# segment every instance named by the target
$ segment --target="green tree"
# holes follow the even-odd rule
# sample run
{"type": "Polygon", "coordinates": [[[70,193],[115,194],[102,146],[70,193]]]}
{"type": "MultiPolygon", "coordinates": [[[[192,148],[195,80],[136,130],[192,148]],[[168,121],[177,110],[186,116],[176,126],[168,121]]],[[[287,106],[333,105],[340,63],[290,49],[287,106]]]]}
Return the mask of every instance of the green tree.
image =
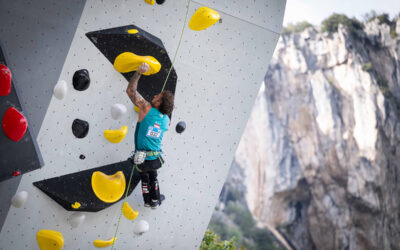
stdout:
{"type": "Polygon", "coordinates": [[[376,11],[375,10],[371,10],[370,12],[364,14],[363,17],[363,21],[365,22],[369,22],[375,19],[378,15],[376,11]]]}
{"type": "Polygon", "coordinates": [[[255,242],[257,246],[257,250],[275,250],[282,249],[274,243],[273,236],[267,230],[263,229],[254,228],[252,234],[252,238],[254,242],[255,242]]]}
{"type": "Polygon", "coordinates": [[[291,23],[284,27],[283,26],[282,33],[283,35],[287,35],[289,34],[301,32],[310,27],[313,27],[313,25],[305,21],[301,22],[299,22],[295,24],[293,24],[291,23]]]}
{"type": "Polygon", "coordinates": [[[381,24],[385,23],[389,25],[389,26],[392,25],[392,21],[390,19],[388,14],[386,13],[379,14],[375,11],[373,10],[368,13],[364,14],[364,18],[365,22],[370,22],[376,19],[380,20],[379,21],[379,24],[381,24]]]}
{"type": "Polygon", "coordinates": [[[251,232],[250,234],[251,229],[255,226],[255,223],[253,218],[249,210],[241,207],[230,201],[225,209],[225,213],[231,216],[231,217],[238,227],[240,227],[245,236],[250,236],[251,232]]]}
{"type": "Polygon", "coordinates": [[[390,33],[391,38],[393,38],[394,39],[397,35],[397,33],[395,29],[392,29],[390,33]]]}
{"type": "Polygon", "coordinates": [[[352,35],[357,35],[358,31],[363,29],[364,25],[359,21],[355,18],[349,18],[345,15],[341,14],[337,14],[335,13],[330,16],[322,22],[322,26],[321,29],[323,32],[327,32],[331,34],[337,32],[339,24],[341,24],[348,28],[348,29],[352,35]]]}
{"type": "Polygon", "coordinates": [[[366,72],[373,72],[372,65],[372,64],[373,63],[369,62],[362,65],[362,70],[366,72]]]}
{"type": "Polygon", "coordinates": [[[389,19],[389,15],[385,13],[383,14],[382,14],[378,16],[377,17],[378,21],[379,19],[379,24],[383,24],[384,23],[390,26],[394,25],[393,24],[393,22],[389,19]]]}
{"type": "Polygon", "coordinates": [[[220,237],[214,233],[215,232],[211,230],[207,230],[205,233],[203,240],[200,247],[200,250],[236,250],[235,243],[236,242],[236,238],[234,237],[230,240],[220,241],[220,237]]]}
{"type": "Polygon", "coordinates": [[[396,21],[399,17],[400,16],[395,16],[392,21],[387,13],[377,14],[377,12],[375,11],[370,11],[370,12],[364,15],[364,18],[365,22],[370,22],[376,19],[378,19],[380,25],[385,24],[387,24],[390,28],[390,34],[391,38],[395,38],[397,36],[396,29],[396,21]]]}

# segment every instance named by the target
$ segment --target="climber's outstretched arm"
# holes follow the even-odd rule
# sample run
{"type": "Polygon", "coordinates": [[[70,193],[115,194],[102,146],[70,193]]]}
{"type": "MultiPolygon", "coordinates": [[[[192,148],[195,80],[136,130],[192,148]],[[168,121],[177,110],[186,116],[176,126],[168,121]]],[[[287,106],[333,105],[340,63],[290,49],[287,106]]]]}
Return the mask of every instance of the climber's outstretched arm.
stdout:
{"type": "Polygon", "coordinates": [[[142,63],[142,64],[132,77],[130,81],[126,91],[132,102],[141,110],[147,109],[147,108],[151,106],[149,102],[148,102],[141,96],[137,90],[138,82],[142,74],[146,72],[150,69],[149,65],[145,63],[142,63]]]}

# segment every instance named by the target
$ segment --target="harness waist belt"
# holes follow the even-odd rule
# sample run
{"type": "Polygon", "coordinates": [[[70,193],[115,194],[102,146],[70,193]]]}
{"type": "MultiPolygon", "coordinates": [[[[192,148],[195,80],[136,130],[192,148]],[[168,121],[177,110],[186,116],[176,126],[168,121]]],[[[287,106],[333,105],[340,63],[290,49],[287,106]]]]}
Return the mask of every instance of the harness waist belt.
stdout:
{"type": "Polygon", "coordinates": [[[146,156],[156,156],[161,154],[161,152],[159,151],[147,151],[146,154],[146,156]]]}

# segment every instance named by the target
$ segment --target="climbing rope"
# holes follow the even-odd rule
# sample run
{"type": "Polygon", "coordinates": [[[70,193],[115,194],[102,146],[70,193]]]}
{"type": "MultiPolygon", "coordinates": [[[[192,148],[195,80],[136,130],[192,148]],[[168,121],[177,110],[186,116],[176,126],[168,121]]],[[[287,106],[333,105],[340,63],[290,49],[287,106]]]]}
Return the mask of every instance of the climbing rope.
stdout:
{"type": "MultiPolygon", "coordinates": [[[[132,168],[129,181],[128,184],[125,194],[125,196],[122,204],[124,204],[125,201],[127,197],[129,190],[134,170],[137,166],[132,164],[132,168]]],[[[116,229],[114,236],[114,238],[115,240],[115,238],[117,234],[120,223],[121,218],[122,214],[122,205],[121,207],[119,217],[116,229]]],[[[113,242],[111,250],[113,250],[114,246],[116,240],[113,241],[113,242]]]]}
{"type": "Polygon", "coordinates": [[[170,68],[164,83],[163,86],[163,87],[160,93],[162,93],[164,89],[168,79],[171,71],[172,71],[173,65],[174,65],[177,54],[180,47],[184,32],[186,25],[188,14],[189,8],[191,1],[192,0],[188,0],[187,9],[185,17],[184,25],[183,26],[179,41],[174,57],[170,68]]]}
{"type": "MultiPolygon", "coordinates": [[[[171,71],[175,62],[178,51],[180,47],[184,32],[187,21],[188,13],[191,0],[188,0],[188,3],[186,7],[187,8],[186,12],[185,19],[183,26],[178,44],[172,63],[167,75],[161,91],[162,92],[163,92],[171,71]]],[[[135,168],[137,168],[137,165],[132,165],[132,168],[130,177],[126,191],[124,199],[122,205],[125,201],[127,197],[128,192],[130,187],[131,181],[135,168]]],[[[119,227],[122,214],[122,206],[121,207],[119,217],[114,237],[116,237],[119,227]]],[[[112,246],[111,250],[115,249],[114,248],[114,245],[116,240],[114,240],[112,246]]],[[[162,163],[161,159],[162,158],[158,157],[161,163],[162,163]]]]}

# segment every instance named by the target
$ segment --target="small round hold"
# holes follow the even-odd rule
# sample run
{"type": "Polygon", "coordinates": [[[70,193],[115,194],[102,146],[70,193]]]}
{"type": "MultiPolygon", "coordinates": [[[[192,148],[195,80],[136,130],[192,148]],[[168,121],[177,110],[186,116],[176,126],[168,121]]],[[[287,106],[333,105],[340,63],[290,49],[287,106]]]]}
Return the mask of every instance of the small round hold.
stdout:
{"type": "Polygon", "coordinates": [[[11,203],[14,207],[19,208],[23,206],[26,202],[28,198],[28,192],[24,191],[21,191],[17,193],[12,197],[11,203]]]}
{"type": "Polygon", "coordinates": [[[80,213],[73,213],[68,219],[68,221],[73,228],[75,228],[82,224],[84,221],[86,216],[84,214],[80,213]]]}
{"type": "Polygon", "coordinates": [[[186,128],[186,123],[184,121],[180,121],[176,126],[176,132],[178,133],[182,133],[186,128]]]}
{"type": "Polygon", "coordinates": [[[119,103],[115,103],[111,108],[111,114],[112,118],[116,120],[120,119],[124,116],[127,111],[127,109],[125,105],[119,103]]]}
{"type": "Polygon", "coordinates": [[[84,160],[86,158],[85,155],[82,154],[78,157],[82,160],[84,160]]]}
{"type": "Polygon", "coordinates": [[[75,119],[73,122],[72,127],[72,131],[74,135],[78,138],[83,138],[88,134],[89,128],[89,123],[85,121],[79,119],[75,119]]]}
{"type": "Polygon", "coordinates": [[[64,80],[60,80],[55,86],[53,90],[53,93],[56,98],[61,100],[62,99],[65,97],[68,91],[67,84],[64,80]]]}
{"type": "Polygon", "coordinates": [[[149,229],[149,224],[148,222],[144,220],[141,220],[137,222],[134,227],[134,231],[135,233],[140,235],[148,231],[149,229]]]}
{"type": "Polygon", "coordinates": [[[157,4],[159,4],[159,5],[164,3],[166,1],[164,0],[156,0],[157,4]]]}
{"type": "Polygon", "coordinates": [[[89,88],[90,83],[90,79],[88,70],[84,69],[82,69],[75,72],[73,78],[73,85],[75,89],[79,91],[83,91],[89,88]]]}

